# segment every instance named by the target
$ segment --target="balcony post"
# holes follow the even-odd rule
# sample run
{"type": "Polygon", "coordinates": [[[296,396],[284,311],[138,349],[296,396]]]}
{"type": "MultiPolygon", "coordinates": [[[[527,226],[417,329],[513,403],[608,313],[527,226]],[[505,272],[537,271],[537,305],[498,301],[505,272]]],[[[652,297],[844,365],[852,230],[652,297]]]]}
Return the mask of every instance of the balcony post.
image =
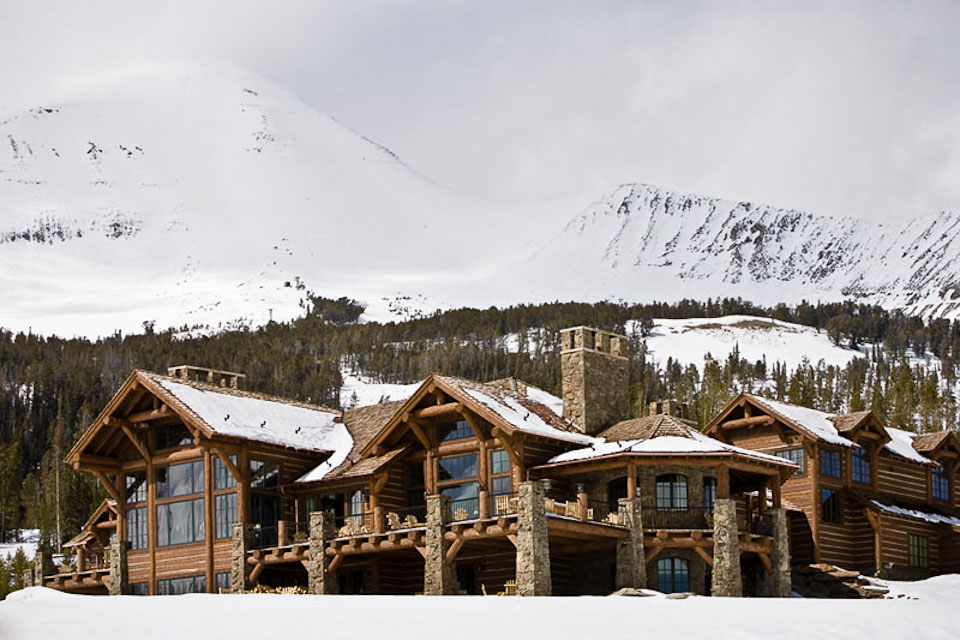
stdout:
{"type": "MultiPolygon", "coordinates": [[[[130,593],[129,585],[128,572],[127,553],[131,546],[130,542],[123,540],[113,540],[110,544],[109,580],[108,591],[109,595],[125,595],[130,593]]],[[[79,565],[79,556],[78,554],[78,567],[79,565]]]]}
{"type": "Polygon", "coordinates": [[[233,525],[231,565],[231,580],[230,584],[231,592],[240,593],[246,590],[249,576],[253,566],[247,563],[247,551],[253,547],[253,525],[240,522],[233,525]]]}
{"type": "Polygon", "coordinates": [[[742,578],[740,568],[740,553],[736,503],[734,499],[726,497],[717,499],[714,504],[714,548],[713,553],[714,565],[712,575],[711,592],[713,596],[722,597],[742,597],[742,578]]]}
{"type": "Polygon", "coordinates": [[[445,562],[446,551],[450,544],[444,539],[444,513],[449,511],[449,496],[441,495],[427,495],[426,500],[426,525],[425,538],[426,548],[424,578],[424,595],[438,595],[455,594],[457,590],[457,583],[454,566],[445,562]]]}
{"type": "Polygon", "coordinates": [[[517,545],[516,546],[516,572],[517,594],[521,596],[548,596],[552,594],[552,586],[547,519],[545,508],[545,489],[540,481],[529,481],[519,484],[517,545]]]}
{"type": "Polygon", "coordinates": [[[278,546],[285,546],[291,543],[290,542],[288,532],[288,521],[283,520],[279,520],[277,523],[278,532],[277,533],[278,546]]]}
{"type": "Polygon", "coordinates": [[[330,569],[332,558],[326,554],[327,545],[328,541],[336,537],[336,530],[333,513],[324,512],[313,512],[309,514],[309,540],[308,591],[312,594],[337,594],[339,585],[336,577],[330,569]]]}
{"type": "Polygon", "coordinates": [[[479,519],[484,520],[491,517],[490,496],[486,490],[480,490],[478,493],[478,515],[479,519]]]}
{"type": "Polygon", "coordinates": [[[579,519],[582,521],[587,521],[589,512],[589,496],[582,487],[578,490],[577,497],[579,519]]]}
{"type": "Polygon", "coordinates": [[[616,573],[616,589],[633,588],[637,589],[646,587],[646,568],[643,538],[642,514],[640,501],[638,497],[619,499],[619,515],[618,522],[629,530],[629,537],[617,540],[616,573]]]}

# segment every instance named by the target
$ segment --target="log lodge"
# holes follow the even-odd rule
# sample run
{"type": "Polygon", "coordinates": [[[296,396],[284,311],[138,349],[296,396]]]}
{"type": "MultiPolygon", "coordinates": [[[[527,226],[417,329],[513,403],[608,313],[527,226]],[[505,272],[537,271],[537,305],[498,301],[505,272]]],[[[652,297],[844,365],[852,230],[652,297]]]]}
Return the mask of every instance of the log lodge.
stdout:
{"type": "Polygon", "coordinates": [[[48,556],[38,552],[31,583],[73,592],[147,595],[250,590],[258,586],[298,586],[317,594],[433,594],[604,595],[625,587],[728,596],[790,596],[792,552],[796,562],[830,561],[879,573],[916,576],[957,570],[960,523],[956,508],[958,442],[952,432],[918,436],[883,427],[871,413],[835,417],[741,393],[702,433],[665,403],[653,405],[647,417],[629,419],[627,338],[585,326],[561,331],[562,400],[513,378],[483,383],[433,374],[406,400],[340,411],[247,391],[243,374],[186,366],[171,368],[167,375],[135,370],[66,456],[69,463],[96,476],[109,496],[66,547],[74,551],[72,564],[56,569],[48,556]]]}

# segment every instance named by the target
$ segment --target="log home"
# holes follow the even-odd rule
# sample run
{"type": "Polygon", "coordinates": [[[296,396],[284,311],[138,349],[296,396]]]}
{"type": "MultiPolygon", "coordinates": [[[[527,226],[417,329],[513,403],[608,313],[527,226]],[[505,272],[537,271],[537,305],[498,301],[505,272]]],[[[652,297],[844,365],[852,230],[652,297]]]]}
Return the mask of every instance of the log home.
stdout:
{"type": "Polygon", "coordinates": [[[175,368],[166,376],[136,370],[66,458],[99,478],[111,498],[78,536],[80,553],[104,556],[98,572],[81,563],[59,574],[40,556],[34,580],[58,589],[147,594],[250,589],[258,585],[302,585],[313,593],[447,594],[460,593],[516,593],[522,595],[606,594],[616,589],[651,587],[667,592],[688,591],[718,595],[790,595],[790,565],[786,514],[781,504],[781,487],[798,469],[793,461],[705,436],[683,420],[664,413],[628,420],[626,338],[582,326],[562,331],[562,400],[512,378],[484,383],[433,374],[407,400],[340,412],[244,391],[241,375],[187,367],[175,368]]]}
{"type": "Polygon", "coordinates": [[[934,574],[960,571],[960,513],[957,496],[960,440],[955,432],[945,431],[920,435],[885,426],[871,411],[836,415],[743,393],[739,395],[704,428],[706,433],[727,443],[783,457],[799,465],[796,473],[781,489],[788,508],[792,554],[795,562],[825,562],[877,576],[912,579],[934,574]]]}

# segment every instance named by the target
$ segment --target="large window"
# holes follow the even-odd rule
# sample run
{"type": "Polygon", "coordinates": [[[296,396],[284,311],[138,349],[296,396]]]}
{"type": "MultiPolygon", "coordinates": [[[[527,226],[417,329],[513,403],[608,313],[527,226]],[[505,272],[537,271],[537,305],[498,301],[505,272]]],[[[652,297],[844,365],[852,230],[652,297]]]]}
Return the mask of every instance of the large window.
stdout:
{"type": "Polygon", "coordinates": [[[149,595],[149,582],[136,582],[129,584],[130,591],[130,595],[143,596],[149,595]]]}
{"type": "Polygon", "coordinates": [[[147,536],[148,532],[147,525],[147,507],[141,507],[131,508],[126,511],[127,537],[131,545],[131,550],[142,550],[147,548],[148,544],[147,536]]]}
{"type": "Polygon", "coordinates": [[[147,500],[146,472],[134,472],[126,475],[126,504],[134,504],[148,501],[147,500]]]}
{"type": "Polygon", "coordinates": [[[157,580],[157,587],[159,595],[178,595],[192,593],[202,593],[206,592],[206,575],[197,575],[179,578],[157,580]]]}
{"type": "Polygon", "coordinates": [[[503,449],[495,449],[490,452],[491,465],[490,469],[491,479],[491,493],[494,495],[499,495],[511,493],[512,488],[511,477],[511,466],[508,453],[503,449]]]}
{"type": "Polygon", "coordinates": [[[440,493],[450,497],[451,516],[456,520],[461,520],[478,517],[479,509],[478,495],[479,491],[478,474],[478,457],[476,453],[458,456],[437,459],[437,472],[438,488],[440,493]]]}
{"type": "Polygon", "coordinates": [[[658,588],[661,593],[681,593],[690,591],[689,572],[689,565],[687,560],[682,558],[661,558],[657,563],[658,588]]]}
{"type": "Polygon", "coordinates": [[[794,448],[775,452],[775,455],[798,465],[798,469],[794,474],[801,477],[805,472],[805,465],[804,452],[803,448],[794,448]]]}
{"type": "MultiPolygon", "coordinates": [[[[214,458],[214,471],[215,481],[214,485],[216,490],[220,490],[234,488],[237,486],[237,482],[233,475],[221,459],[218,456],[214,458]]],[[[230,460],[236,467],[237,463],[237,457],[235,453],[228,456],[230,460]]]]}
{"type": "Polygon", "coordinates": [[[222,593],[231,591],[231,572],[219,572],[215,574],[216,586],[217,590],[222,593]]]}
{"type": "Polygon", "coordinates": [[[279,484],[280,469],[278,464],[256,460],[250,460],[250,486],[254,489],[266,490],[278,488],[279,484]]]}
{"type": "Polygon", "coordinates": [[[865,484],[871,484],[871,465],[872,443],[864,440],[860,440],[856,443],[860,446],[851,451],[851,477],[854,482],[865,484]]]}
{"type": "Polygon", "coordinates": [[[472,430],[466,420],[460,420],[453,423],[440,425],[440,437],[441,441],[447,441],[470,438],[474,435],[472,430]]]}
{"type": "Polygon", "coordinates": [[[717,480],[712,477],[704,477],[703,482],[703,505],[706,512],[712,512],[717,498],[717,480]]]}
{"type": "Polygon", "coordinates": [[[908,540],[909,564],[911,567],[922,568],[929,568],[929,545],[927,536],[916,535],[910,534],[908,540]]]}
{"type": "Polygon", "coordinates": [[[931,486],[932,496],[934,499],[946,501],[949,500],[949,475],[943,466],[939,466],[931,469],[931,486]]]}
{"type": "Polygon", "coordinates": [[[229,493],[215,496],[215,513],[216,535],[216,539],[230,538],[232,535],[233,526],[237,521],[237,512],[238,506],[236,493],[229,493]]]}
{"type": "Polygon", "coordinates": [[[839,524],[843,524],[842,509],[842,496],[838,491],[823,489],[821,492],[821,518],[824,523],[839,524]]]}
{"type": "Polygon", "coordinates": [[[203,541],[205,537],[204,522],[204,498],[173,502],[157,505],[157,546],[169,546],[203,541]]]}
{"type": "Polygon", "coordinates": [[[156,473],[157,477],[157,499],[200,493],[204,492],[204,464],[202,459],[195,461],[158,468],[156,473]]]}
{"type": "Polygon", "coordinates": [[[656,477],[656,506],[658,510],[686,510],[688,506],[687,479],[686,476],[678,474],[667,474],[656,477]]]}
{"type": "Polygon", "coordinates": [[[840,478],[842,474],[842,457],[839,451],[824,449],[820,453],[820,471],[822,476],[840,478]]]}

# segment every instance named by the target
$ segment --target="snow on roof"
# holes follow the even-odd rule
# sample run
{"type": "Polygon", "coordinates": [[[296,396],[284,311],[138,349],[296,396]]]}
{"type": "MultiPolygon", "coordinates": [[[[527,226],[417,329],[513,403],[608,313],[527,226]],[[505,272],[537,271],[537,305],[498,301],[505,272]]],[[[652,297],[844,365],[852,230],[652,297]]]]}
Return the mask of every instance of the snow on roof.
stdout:
{"type": "Polygon", "coordinates": [[[914,438],[918,435],[903,430],[887,426],[886,430],[891,439],[884,448],[894,454],[912,461],[924,464],[934,464],[933,462],[916,451],[913,446],[914,438]]]}
{"type": "Polygon", "coordinates": [[[510,425],[521,431],[572,442],[587,443],[601,442],[603,441],[584,434],[561,430],[549,424],[539,415],[526,407],[517,399],[507,394],[497,397],[474,388],[463,387],[463,392],[495,413],[510,425]]]}
{"type": "Polygon", "coordinates": [[[748,395],[752,400],[813,433],[819,438],[830,443],[850,447],[856,447],[855,443],[840,435],[836,427],[830,419],[834,415],[822,411],[789,404],[753,395],[748,395]]]}
{"type": "Polygon", "coordinates": [[[550,459],[548,463],[570,462],[626,453],[676,453],[680,454],[713,453],[734,453],[779,464],[793,464],[779,457],[730,445],[705,435],[690,428],[687,436],[668,435],[645,439],[594,443],[588,447],[562,453],[550,459]]]}
{"type": "Polygon", "coordinates": [[[871,503],[881,510],[887,513],[909,517],[936,524],[945,524],[953,526],[960,526],[960,518],[925,512],[881,503],[875,500],[871,500],[871,503]]]}
{"type": "Polygon", "coordinates": [[[334,456],[346,456],[353,442],[344,424],[335,421],[340,414],[334,411],[236,391],[215,389],[176,381],[160,376],[152,376],[153,380],[190,410],[216,433],[299,449],[334,452],[334,456]]]}

